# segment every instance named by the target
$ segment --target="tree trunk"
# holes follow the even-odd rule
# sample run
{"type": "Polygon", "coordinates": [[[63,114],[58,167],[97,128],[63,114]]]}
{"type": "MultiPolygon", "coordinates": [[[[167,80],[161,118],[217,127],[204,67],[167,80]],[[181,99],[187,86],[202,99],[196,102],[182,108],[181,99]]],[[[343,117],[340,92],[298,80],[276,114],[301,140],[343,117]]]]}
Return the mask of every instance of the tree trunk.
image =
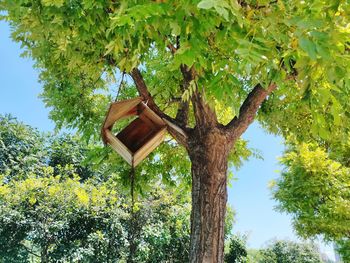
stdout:
{"type": "Polygon", "coordinates": [[[224,226],[226,210],[227,194],[227,178],[228,156],[231,147],[228,145],[226,136],[218,130],[214,128],[207,132],[196,132],[189,139],[189,154],[192,164],[192,202],[191,225],[191,236],[190,263],[222,263],[224,259],[224,226]]]}

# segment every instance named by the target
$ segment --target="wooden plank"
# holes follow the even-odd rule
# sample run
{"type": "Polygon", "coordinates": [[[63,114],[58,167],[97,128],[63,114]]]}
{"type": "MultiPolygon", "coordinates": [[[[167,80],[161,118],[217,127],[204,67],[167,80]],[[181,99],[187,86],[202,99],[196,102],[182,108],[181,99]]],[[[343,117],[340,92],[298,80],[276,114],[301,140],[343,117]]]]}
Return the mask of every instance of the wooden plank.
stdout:
{"type": "Polygon", "coordinates": [[[111,104],[107,114],[105,120],[103,127],[108,128],[112,127],[115,122],[119,119],[135,115],[137,114],[137,110],[136,107],[141,101],[142,103],[142,97],[138,97],[133,99],[117,102],[111,104]]]}
{"type": "Polygon", "coordinates": [[[166,128],[165,128],[161,130],[157,134],[134,155],[134,166],[137,166],[143,160],[164,140],[164,137],[166,132],[166,128]]]}
{"type": "Polygon", "coordinates": [[[133,162],[133,156],[132,154],[126,146],[108,130],[106,130],[106,135],[108,143],[110,144],[112,148],[122,156],[125,161],[127,161],[131,166],[133,162]]]}
{"type": "Polygon", "coordinates": [[[159,129],[159,125],[155,124],[147,115],[148,114],[145,114],[144,110],[139,116],[139,118],[145,122],[146,123],[148,123],[146,124],[154,129],[159,129]]]}
{"type": "Polygon", "coordinates": [[[154,112],[144,103],[143,102],[138,105],[139,109],[140,115],[142,114],[148,117],[153,123],[159,127],[162,127],[166,125],[162,118],[161,118],[154,112]]]}
{"type": "Polygon", "coordinates": [[[134,167],[136,166],[143,160],[164,140],[164,138],[166,131],[166,127],[165,127],[162,129],[152,138],[142,147],[134,154],[134,159],[133,163],[134,167]]]}
{"type": "Polygon", "coordinates": [[[174,124],[164,118],[163,117],[163,121],[171,128],[175,130],[185,137],[186,139],[187,137],[187,136],[183,130],[181,128],[174,124]]]}
{"type": "Polygon", "coordinates": [[[140,148],[156,134],[157,130],[153,125],[149,125],[140,118],[138,118],[133,121],[119,133],[116,137],[133,153],[134,153],[140,148]]]}

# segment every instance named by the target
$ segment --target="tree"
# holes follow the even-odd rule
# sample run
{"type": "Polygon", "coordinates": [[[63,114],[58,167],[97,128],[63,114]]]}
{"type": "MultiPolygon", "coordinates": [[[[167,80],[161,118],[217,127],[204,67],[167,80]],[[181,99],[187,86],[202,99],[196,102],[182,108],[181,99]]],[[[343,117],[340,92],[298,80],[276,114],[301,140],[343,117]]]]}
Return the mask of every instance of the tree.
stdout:
{"type": "Polygon", "coordinates": [[[315,143],[297,143],[290,141],[289,147],[281,161],[285,168],[281,176],[277,181],[274,187],[274,197],[279,203],[278,210],[289,213],[293,216],[293,222],[298,234],[304,237],[314,237],[320,234],[325,240],[339,242],[340,251],[345,259],[347,249],[341,249],[349,246],[350,232],[350,193],[349,189],[350,183],[350,171],[348,159],[349,145],[349,141],[341,143],[340,145],[328,144],[326,148],[315,143]]]}
{"type": "MultiPolygon", "coordinates": [[[[84,250],[80,251],[93,235],[102,235],[107,228],[108,222],[112,211],[119,214],[116,192],[102,184],[98,186],[87,183],[81,184],[78,177],[65,179],[64,174],[53,176],[53,169],[47,168],[45,177],[38,177],[33,174],[22,180],[13,180],[9,183],[0,185],[0,205],[1,209],[0,218],[0,241],[3,245],[1,251],[1,259],[15,260],[13,251],[26,251],[30,256],[39,257],[43,263],[64,258],[73,260],[83,256],[84,250]]],[[[119,249],[123,240],[123,234],[117,232],[115,227],[115,238],[108,241],[119,241],[119,244],[109,245],[108,250],[109,255],[115,259],[119,257],[119,249]]],[[[93,251],[97,262],[109,262],[108,257],[103,260],[100,256],[102,252],[93,251]]],[[[28,258],[22,262],[30,262],[28,258]]]]}
{"type": "Polygon", "coordinates": [[[230,1],[222,0],[112,1],[20,0],[16,1],[2,0],[0,6],[13,29],[13,38],[23,44],[27,54],[33,57],[42,71],[40,78],[44,85],[43,98],[47,106],[52,107],[51,117],[59,126],[73,127],[82,132],[86,138],[97,138],[107,104],[111,99],[111,87],[116,71],[124,72],[131,77],[139,94],[155,112],[169,123],[168,129],[179,145],[185,148],[191,162],[192,182],[192,201],[190,262],[223,262],[224,238],[224,224],[227,196],[227,170],[233,159],[235,145],[256,116],[267,127],[278,132],[287,132],[296,128],[294,118],[311,111],[311,118],[303,120],[313,122],[314,134],[322,137],[329,136],[329,126],[342,126],[340,113],[348,114],[348,106],[344,99],[349,90],[349,2],[344,0],[336,1],[230,1]]]}
{"type": "Polygon", "coordinates": [[[338,240],[337,243],[337,252],[340,254],[343,261],[344,262],[349,262],[350,260],[350,242],[349,238],[345,238],[342,240],[338,240]]]}
{"type": "Polygon", "coordinates": [[[64,167],[68,165],[72,167],[75,173],[83,180],[85,180],[92,177],[97,178],[99,175],[102,176],[101,172],[96,169],[93,169],[92,165],[87,162],[89,151],[89,146],[85,143],[77,136],[67,134],[63,134],[63,135],[49,139],[47,153],[48,165],[55,168],[56,172],[59,172],[59,167],[64,167]]]}
{"type": "Polygon", "coordinates": [[[240,263],[247,262],[247,258],[248,254],[246,246],[246,237],[244,236],[233,235],[230,239],[229,244],[229,249],[228,253],[225,254],[225,262],[228,263],[240,263]]]}
{"type": "Polygon", "coordinates": [[[6,180],[10,180],[15,176],[19,177],[23,176],[23,171],[30,172],[36,171],[45,164],[46,156],[44,149],[45,148],[44,137],[36,129],[19,122],[13,117],[9,115],[4,116],[0,115],[0,174],[6,174],[6,180]]]}
{"type": "Polygon", "coordinates": [[[275,241],[270,244],[267,248],[260,251],[261,257],[258,262],[261,263],[274,263],[272,262],[279,263],[320,263],[322,262],[320,258],[319,254],[316,248],[310,244],[304,243],[298,243],[287,241],[280,240],[282,241],[275,241]]]}
{"type": "Polygon", "coordinates": [[[96,169],[92,170],[92,165],[83,162],[87,160],[89,152],[89,146],[81,140],[78,135],[62,134],[59,137],[49,133],[45,134],[41,133],[33,127],[26,125],[10,115],[0,115],[0,174],[6,175],[5,181],[24,179],[28,174],[33,173],[43,176],[44,171],[41,170],[49,166],[53,167],[56,173],[59,174],[61,169],[67,166],[71,166],[73,172],[77,174],[82,179],[86,179],[92,177],[102,177],[101,171],[96,169]]]}

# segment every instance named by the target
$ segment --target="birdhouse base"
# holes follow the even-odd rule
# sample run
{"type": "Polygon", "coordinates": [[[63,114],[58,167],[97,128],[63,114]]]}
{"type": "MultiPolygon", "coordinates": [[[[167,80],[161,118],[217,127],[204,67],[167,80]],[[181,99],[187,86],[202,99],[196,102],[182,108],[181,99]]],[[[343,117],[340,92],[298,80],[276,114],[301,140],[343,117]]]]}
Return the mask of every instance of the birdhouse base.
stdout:
{"type": "Polygon", "coordinates": [[[122,156],[124,160],[134,167],[136,166],[163,141],[166,132],[166,128],[163,128],[157,132],[153,133],[147,138],[147,142],[141,146],[134,152],[131,150],[120,140],[118,135],[116,136],[109,131],[105,132],[110,145],[116,151],[122,156]]]}

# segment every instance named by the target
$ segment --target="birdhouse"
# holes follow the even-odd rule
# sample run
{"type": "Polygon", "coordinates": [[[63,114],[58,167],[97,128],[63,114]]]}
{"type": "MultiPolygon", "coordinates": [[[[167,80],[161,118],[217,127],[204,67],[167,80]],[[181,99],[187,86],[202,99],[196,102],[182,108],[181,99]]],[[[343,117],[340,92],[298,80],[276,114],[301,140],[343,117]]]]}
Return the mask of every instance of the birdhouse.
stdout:
{"type": "Polygon", "coordinates": [[[108,144],[118,153],[131,165],[135,167],[153,151],[164,139],[166,131],[166,123],[142,101],[142,98],[138,97],[138,98],[112,103],[109,108],[105,121],[102,128],[102,138],[105,144],[108,144]],[[122,119],[130,117],[137,117],[128,124],[128,125],[117,134],[113,134],[112,128],[114,124],[122,119]]]}

